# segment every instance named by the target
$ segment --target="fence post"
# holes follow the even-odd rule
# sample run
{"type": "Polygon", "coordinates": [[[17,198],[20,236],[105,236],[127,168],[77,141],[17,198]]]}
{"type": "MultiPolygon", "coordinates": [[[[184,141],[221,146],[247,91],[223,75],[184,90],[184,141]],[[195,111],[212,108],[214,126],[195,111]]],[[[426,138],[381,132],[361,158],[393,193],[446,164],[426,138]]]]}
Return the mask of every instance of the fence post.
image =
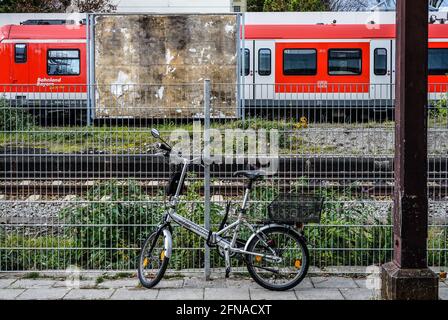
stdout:
{"type": "MultiPolygon", "coordinates": [[[[203,154],[204,160],[204,227],[208,230],[210,230],[210,204],[211,200],[210,185],[210,165],[208,161],[210,154],[210,137],[209,133],[210,125],[210,80],[206,79],[204,82],[204,138],[204,150],[203,154]]],[[[210,248],[205,242],[204,265],[204,273],[206,281],[210,279],[211,270],[210,269],[210,248]]]]}
{"type": "Polygon", "coordinates": [[[243,12],[242,17],[242,51],[238,53],[242,54],[241,55],[241,71],[239,70],[237,71],[241,74],[242,90],[242,94],[241,101],[241,118],[244,124],[245,120],[245,98],[246,100],[245,93],[246,84],[245,81],[245,67],[246,69],[245,62],[245,55],[246,51],[245,44],[245,15],[243,12]]]}
{"type": "Polygon", "coordinates": [[[87,64],[88,68],[87,73],[87,107],[86,118],[87,126],[91,126],[93,123],[95,91],[95,87],[94,85],[95,81],[94,64],[94,52],[95,54],[94,45],[94,30],[95,18],[94,14],[88,14],[86,19],[87,41],[87,64]]]}
{"type": "Polygon", "coordinates": [[[87,84],[86,88],[87,93],[86,118],[86,122],[87,126],[91,126],[90,119],[90,115],[91,103],[90,98],[91,100],[90,77],[90,66],[89,68],[90,60],[90,56],[89,58],[90,52],[91,43],[90,40],[91,35],[90,28],[90,16],[91,15],[87,14],[86,25],[86,33],[87,53],[88,51],[87,58],[87,84]]]}

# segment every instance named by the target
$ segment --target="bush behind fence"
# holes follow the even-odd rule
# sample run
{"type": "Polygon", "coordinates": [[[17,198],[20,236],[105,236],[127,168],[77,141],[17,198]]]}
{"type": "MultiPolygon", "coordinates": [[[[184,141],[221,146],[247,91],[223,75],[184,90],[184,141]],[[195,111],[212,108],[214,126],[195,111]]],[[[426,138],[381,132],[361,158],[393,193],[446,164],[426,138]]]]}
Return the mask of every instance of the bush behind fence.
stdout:
{"type": "MultiPolygon", "coordinates": [[[[88,189],[86,201],[70,205],[62,210],[52,225],[12,227],[2,228],[0,236],[0,267],[1,271],[63,270],[73,264],[85,270],[133,270],[137,268],[137,257],[142,241],[155,227],[160,218],[164,208],[156,200],[161,200],[162,196],[148,200],[147,194],[132,181],[124,185],[111,180],[88,189]]],[[[392,233],[390,211],[386,217],[375,218],[371,207],[361,201],[351,207],[344,206],[344,201],[357,200],[348,194],[342,198],[324,189],[320,191],[325,200],[321,224],[306,227],[306,235],[309,241],[311,264],[318,267],[339,266],[367,266],[386,262],[391,259],[392,247],[392,233]]],[[[170,267],[176,270],[203,268],[204,243],[198,237],[180,228],[175,228],[174,237],[174,252],[170,267]]],[[[430,265],[444,267],[448,262],[448,254],[446,247],[448,240],[448,227],[443,225],[433,225],[430,229],[428,242],[429,250],[428,257],[430,265]]],[[[190,187],[179,209],[180,214],[198,223],[203,224],[203,198],[198,191],[203,187],[201,182],[196,182],[190,187]]],[[[255,223],[263,221],[267,213],[266,208],[278,192],[274,187],[261,186],[254,190],[255,204],[247,216],[255,223]]],[[[223,209],[223,204],[213,203],[211,211],[212,224],[216,228],[222,218],[218,213],[223,209]]],[[[214,251],[212,257],[212,266],[216,268],[224,267],[224,260],[214,251]]]]}

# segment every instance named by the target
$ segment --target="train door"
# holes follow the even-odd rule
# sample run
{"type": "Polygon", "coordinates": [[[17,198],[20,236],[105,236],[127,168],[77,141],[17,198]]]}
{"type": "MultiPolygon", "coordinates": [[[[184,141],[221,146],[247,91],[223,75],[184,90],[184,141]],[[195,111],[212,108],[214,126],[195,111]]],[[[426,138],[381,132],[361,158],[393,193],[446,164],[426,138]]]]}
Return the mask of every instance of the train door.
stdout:
{"type": "Polygon", "coordinates": [[[392,51],[390,62],[391,60],[391,70],[392,68],[391,83],[392,83],[390,91],[392,92],[390,94],[392,102],[394,99],[395,101],[395,94],[396,74],[396,40],[392,40],[391,43],[391,53],[392,51]]]}
{"type": "Polygon", "coordinates": [[[370,57],[371,64],[370,98],[373,99],[391,99],[392,82],[393,74],[392,63],[393,59],[392,40],[374,40],[371,42],[370,57]]]}
{"type": "Polygon", "coordinates": [[[247,101],[248,100],[252,100],[254,97],[254,60],[253,56],[254,48],[254,40],[245,40],[244,43],[244,51],[241,55],[241,66],[242,70],[241,74],[243,75],[244,81],[242,84],[243,85],[242,92],[244,95],[242,98],[247,101]]]}
{"type": "Polygon", "coordinates": [[[26,43],[14,43],[12,49],[12,57],[11,80],[12,84],[29,84],[29,66],[28,62],[29,54],[29,45],[26,43]]]}
{"type": "Polygon", "coordinates": [[[260,41],[256,40],[254,46],[253,58],[254,62],[254,95],[255,99],[261,102],[273,99],[274,97],[274,92],[275,72],[274,68],[275,64],[274,54],[275,50],[275,45],[274,41],[260,41]]]}

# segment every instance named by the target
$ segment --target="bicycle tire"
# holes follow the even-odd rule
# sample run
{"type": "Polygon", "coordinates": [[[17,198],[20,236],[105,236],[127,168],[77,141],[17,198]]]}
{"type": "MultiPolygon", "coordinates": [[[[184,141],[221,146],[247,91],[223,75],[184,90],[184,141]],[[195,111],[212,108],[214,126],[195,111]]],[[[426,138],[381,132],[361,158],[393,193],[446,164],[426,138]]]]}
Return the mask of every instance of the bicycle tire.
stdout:
{"type": "MultiPolygon", "coordinates": [[[[160,282],[164,275],[168,266],[169,262],[169,257],[164,256],[161,264],[156,274],[153,279],[149,280],[144,276],[145,261],[144,259],[148,257],[145,253],[145,249],[148,245],[150,246],[154,238],[157,237],[156,244],[160,237],[163,241],[163,233],[159,232],[154,232],[147,238],[143,244],[139,257],[138,277],[141,284],[146,288],[152,288],[160,282]]],[[[153,247],[152,251],[157,248],[153,247]]],[[[166,250],[166,248],[163,249],[166,250]]]]}
{"type": "MultiPolygon", "coordinates": [[[[299,245],[302,251],[303,255],[301,265],[302,266],[300,275],[292,281],[283,285],[273,285],[265,281],[260,277],[255,269],[256,267],[250,262],[254,257],[250,255],[246,255],[246,263],[248,271],[253,280],[261,286],[269,290],[276,291],[285,291],[295,287],[303,280],[306,275],[308,271],[309,265],[309,252],[304,239],[301,235],[287,227],[279,226],[273,226],[257,233],[262,233],[266,236],[273,232],[282,233],[286,234],[295,240],[299,245]]],[[[250,242],[247,247],[247,251],[254,252],[254,248],[260,239],[256,236],[250,240],[250,242]]]]}

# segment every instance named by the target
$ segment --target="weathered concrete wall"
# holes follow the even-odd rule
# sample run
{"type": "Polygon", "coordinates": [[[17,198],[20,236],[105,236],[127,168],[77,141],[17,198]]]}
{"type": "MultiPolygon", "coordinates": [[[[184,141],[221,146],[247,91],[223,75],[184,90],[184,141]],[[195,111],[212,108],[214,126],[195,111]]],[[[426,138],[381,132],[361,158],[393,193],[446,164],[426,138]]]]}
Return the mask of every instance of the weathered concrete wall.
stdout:
{"type": "MultiPolygon", "coordinates": [[[[95,31],[95,80],[98,85],[96,96],[96,117],[189,117],[202,114],[203,80],[208,78],[214,83],[236,83],[237,78],[236,70],[237,66],[236,53],[237,19],[235,15],[111,15],[113,16],[98,16],[95,31]]],[[[236,97],[235,88],[230,86],[222,87],[222,91],[212,91],[212,97],[215,107],[212,115],[236,116],[236,97]]]]}

